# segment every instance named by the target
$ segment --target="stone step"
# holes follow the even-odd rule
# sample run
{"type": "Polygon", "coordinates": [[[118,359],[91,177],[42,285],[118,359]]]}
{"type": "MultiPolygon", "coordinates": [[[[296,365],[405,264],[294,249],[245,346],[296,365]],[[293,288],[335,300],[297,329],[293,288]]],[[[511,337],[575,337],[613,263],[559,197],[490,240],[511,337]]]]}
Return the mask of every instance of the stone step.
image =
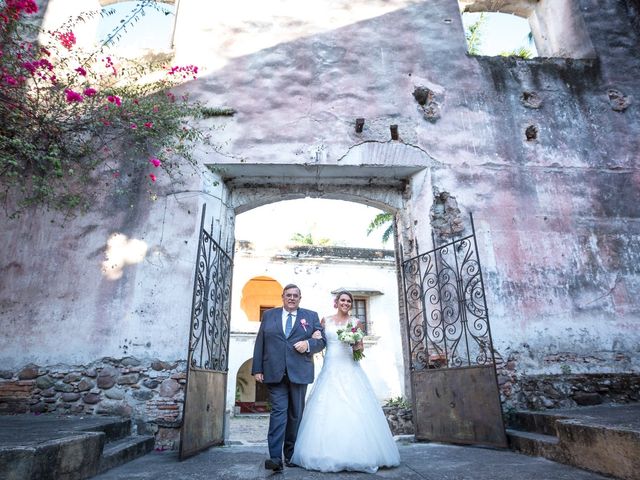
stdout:
{"type": "Polygon", "coordinates": [[[557,425],[559,442],[564,456],[563,462],[589,470],[627,480],[640,480],[640,430],[621,425],[594,424],[584,419],[568,419],[558,421],[557,425]]]}
{"type": "Polygon", "coordinates": [[[102,453],[99,464],[98,471],[100,473],[128,462],[146,454],[152,451],[154,447],[154,437],[150,435],[139,435],[122,438],[105,444],[102,453]]]}
{"type": "Polygon", "coordinates": [[[101,432],[105,433],[104,442],[113,442],[127,437],[131,435],[131,428],[132,424],[131,419],[125,418],[115,419],[107,423],[89,426],[87,428],[81,429],[84,431],[97,432],[101,432]]]}
{"type": "Polygon", "coordinates": [[[508,422],[508,427],[517,430],[538,433],[544,435],[556,436],[557,432],[556,426],[556,422],[565,418],[567,418],[557,413],[550,413],[526,411],[517,411],[509,415],[508,422]]]}
{"type": "Polygon", "coordinates": [[[526,454],[545,458],[625,480],[640,480],[640,405],[623,405],[595,408],[585,407],[569,410],[550,412],[517,412],[511,415],[507,435],[511,448],[526,454]]]}
{"type": "Polygon", "coordinates": [[[540,456],[552,460],[562,462],[564,458],[559,443],[558,437],[539,433],[507,429],[506,432],[510,449],[516,450],[531,456],[540,456]]]}

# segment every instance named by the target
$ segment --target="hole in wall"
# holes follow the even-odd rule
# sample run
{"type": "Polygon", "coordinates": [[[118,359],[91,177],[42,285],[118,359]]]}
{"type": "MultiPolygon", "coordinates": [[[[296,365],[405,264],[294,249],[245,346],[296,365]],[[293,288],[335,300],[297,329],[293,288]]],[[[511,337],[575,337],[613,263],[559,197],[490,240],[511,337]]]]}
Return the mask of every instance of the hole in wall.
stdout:
{"type": "Polygon", "coordinates": [[[534,125],[530,125],[525,129],[525,134],[527,141],[532,141],[537,139],[538,133],[538,128],[534,125]]]}

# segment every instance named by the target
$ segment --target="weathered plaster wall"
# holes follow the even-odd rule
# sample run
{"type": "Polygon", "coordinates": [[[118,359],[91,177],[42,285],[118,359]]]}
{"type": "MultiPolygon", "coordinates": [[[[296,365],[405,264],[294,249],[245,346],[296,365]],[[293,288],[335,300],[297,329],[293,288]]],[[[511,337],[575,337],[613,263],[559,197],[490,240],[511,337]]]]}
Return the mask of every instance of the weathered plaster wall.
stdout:
{"type": "Polygon", "coordinates": [[[104,357],[160,358],[172,361],[186,358],[194,271],[202,203],[208,204],[208,215],[216,218],[214,229],[233,230],[233,214],[226,213],[224,184],[214,185],[214,175],[208,174],[204,177],[193,177],[193,185],[182,185],[183,193],[173,193],[170,186],[159,187],[159,199],[153,202],[144,188],[126,201],[102,199],[93,212],[76,218],[64,218],[59,214],[47,212],[30,212],[14,220],[3,218],[0,236],[2,241],[0,293],[0,363],[7,369],[16,369],[30,362],[43,366],[61,364],[85,364],[104,357]]]}

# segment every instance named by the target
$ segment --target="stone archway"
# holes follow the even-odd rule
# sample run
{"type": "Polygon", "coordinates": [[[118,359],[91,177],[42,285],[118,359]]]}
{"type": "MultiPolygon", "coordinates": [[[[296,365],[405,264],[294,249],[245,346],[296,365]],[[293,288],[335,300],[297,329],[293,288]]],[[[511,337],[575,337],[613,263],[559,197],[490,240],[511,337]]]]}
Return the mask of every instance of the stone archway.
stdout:
{"type": "MultiPolygon", "coordinates": [[[[250,163],[248,159],[237,163],[221,156],[216,157],[217,164],[213,169],[225,194],[221,199],[225,212],[230,218],[258,207],[285,200],[301,199],[306,197],[347,201],[368,205],[393,214],[395,227],[394,246],[396,265],[400,265],[403,257],[417,252],[417,238],[431,239],[431,229],[428,214],[432,201],[432,169],[442,166],[423,149],[406,143],[369,141],[353,146],[333,164],[326,164],[326,158],[321,152],[314,157],[315,162],[303,164],[250,163]]],[[[413,396],[410,379],[406,316],[404,309],[402,281],[400,269],[396,267],[396,279],[398,301],[399,333],[402,352],[404,395],[411,403],[413,396]]],[[[234,228],[230,221],[221,235],[227,238],[234,236],[229,227],[234,228]]]]}

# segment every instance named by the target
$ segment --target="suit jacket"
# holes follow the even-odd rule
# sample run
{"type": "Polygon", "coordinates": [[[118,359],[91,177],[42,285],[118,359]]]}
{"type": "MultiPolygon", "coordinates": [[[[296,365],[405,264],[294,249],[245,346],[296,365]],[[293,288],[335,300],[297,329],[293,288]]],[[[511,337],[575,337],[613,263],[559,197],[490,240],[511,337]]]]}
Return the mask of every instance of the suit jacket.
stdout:
{"type": "Polygon", "coordinates": [[[290,381],[294,383],[305,384],[313,383],[314,378],[314,369],[313,354],[323,350],[326,344],[326,339],[317,313],[310,310],[299,308],[290,335],[286,339],[282,325],[282,319],[283,307],[277,307],[264,312],[254,347],[252,374],[263,373],[264,377],[264,383],[280,383],[286,371],[290,381]],[[309,340],[309,352],[303,353],[296,351],[293,345],[302,340],[309,340]],[[311,339],[312,333],[319,329],[322,333],[322,339],[311,339]],[[306,327],[302,324],[306,323],[306,327]]]}

